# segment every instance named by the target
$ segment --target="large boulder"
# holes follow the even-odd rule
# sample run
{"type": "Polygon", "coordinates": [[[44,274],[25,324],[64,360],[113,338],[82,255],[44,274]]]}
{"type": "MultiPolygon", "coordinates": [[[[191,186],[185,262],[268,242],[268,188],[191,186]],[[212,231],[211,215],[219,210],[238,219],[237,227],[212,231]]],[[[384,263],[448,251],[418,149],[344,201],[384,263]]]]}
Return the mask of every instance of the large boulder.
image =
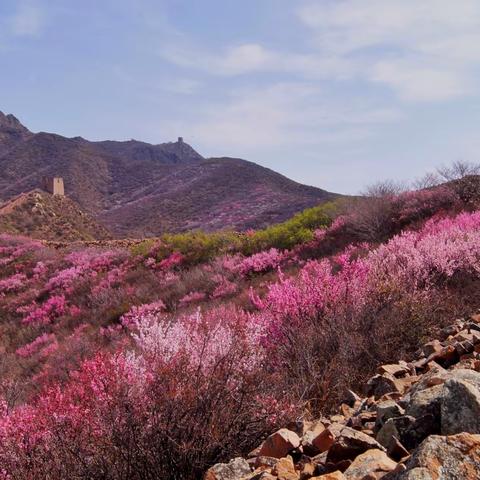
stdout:
{"type": "MultiPolygon", "coordinates": [[[[418,391],[412,394],[407,406],[405,413],[413,417],[418,418],[428,414],[432,415],[438,419],[438,423],[440,426],[440,408],[444,389],[443,385],[440,384],[435,386],[418,391]]],[[[431,432],[433,433],[440,433],[439,432],[431,432]]]]}
{"type": "Polygon", "coordinates": [[[242,458],[236,458],[231,460],[228,464],[222,463],[217,464],[210,468],[206,473],[203,480],[242,480],[249,477],[251,474],[251,470],[249,465],[247,461],[242,458]]]}
{"type": "Polygon", "coordinates": [[[268,437],[260,448],[259,456],[264,456],[269,457],[280,458],[284,457],[293,450],[300,446],[300,438],[296,433],[286,429],[281,429],[268,437]]]}
{"type": "Polygon", "coordinates": [[[371,449],[358,456],[344,473],[344,477],[348,480],[359,480],[373,476],[377,476],[383,473],[387,473],[395,469],[397,463],[390,459],[383,451],[376,449],[371,449]]]}
{"type": "Polygon", "coordinates": [[[429,435],[437,428],[438,420],[431,415],[425,415],[417,418],[407,415],[399,417],[390,418],[377,433],[376,440],[389,451],[396,447],[397,441],[401,443],[406,449],[410,450],[415,448],[429,435]]]}
{"type": "Polygon", "coordinates": [[[478,479],[480,470],[480,435],[474,435],[467,433],[462,433],[457,435],[447,437],[433,435],[427,438],[417,449],[406,463],[406,471],[384,477],[390,480],[461,480],[478,479]]]}
{"type": "Polygon", "coordinates": [[[464,432],[475,433],[480,433],[480,391],[468,381],[454,379],[450,379],[445,383],[444,390],[444,394],[441,405],[441,434],[448,435],[464,432]]]}

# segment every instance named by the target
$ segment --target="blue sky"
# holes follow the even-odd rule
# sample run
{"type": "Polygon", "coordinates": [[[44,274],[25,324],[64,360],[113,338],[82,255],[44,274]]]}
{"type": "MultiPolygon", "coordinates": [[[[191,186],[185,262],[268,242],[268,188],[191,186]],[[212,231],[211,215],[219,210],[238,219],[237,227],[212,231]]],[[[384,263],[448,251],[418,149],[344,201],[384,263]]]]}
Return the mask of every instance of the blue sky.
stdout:
{"type": "Polygon", "coordinates": [[[480,0],[207,0],[1,0],[0,5],[0,110],[17,115],[32,131],[48,131],[91,139],[137,139],[159,144],[181,136],[204,156],[231,156],[245,158],[274,169],[298,181],[345,193],[356,193],[366,185],[385,178],[413,179],[438,166],[455,160],[478,161],[480,142],[480,0]]]}

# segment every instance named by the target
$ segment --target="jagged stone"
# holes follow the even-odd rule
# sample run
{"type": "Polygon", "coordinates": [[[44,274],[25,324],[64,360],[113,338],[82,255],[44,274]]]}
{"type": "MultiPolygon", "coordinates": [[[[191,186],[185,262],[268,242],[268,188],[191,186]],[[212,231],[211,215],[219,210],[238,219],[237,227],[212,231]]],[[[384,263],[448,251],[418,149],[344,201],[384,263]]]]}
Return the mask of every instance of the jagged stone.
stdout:
{"type": "Polygon", "coordinates": [[[388,419],[400,416],[406,413],[404,409],[398,405],[398,403],[392,400],[388,400],[377,403],[376,421],[375,426],[376,430],[380,429],[388,419]]]}
{"type": "Polygon", "coordinates": [[[403,398],[403,394],[399,392],[391,392],[381,396],[378,400],[378,402],[381,402],[390,400],[397,401],[397,402],[403,398]]]}
{"type": "Polygon", "coordinates": [[[317,451],[321,453],[327,451],[333,444],[335,440],[340,434],[344,426],[340,424],[334,423],[328,427],[312,440],[312,445],[317,451]]]}
{"type": "Polygon", "coordinates": [[[348,427],[344,427],[335,439],[328,452],[327,458],[327,462],[337,463],[343,460],[353,459],[358,455],[370,449],[377,449],[385,451],[384,447],[378,443],[375,439],[368,435],[348,427]]]}
{"type": "Polygon", "coordinates": [[[427,363],[431,361],[435,361],[440,363],[443,365],[448,366],[454,363],[458,360],[459,356],[458,352],[456,350],[454,345],[448,345],[444,347],[438,352],[432,353],[427,359],[427,363]]]}
{"type": "Polygon", "coordinates": [[[414,377],[410,377],[399,379],[388,373],[384,373],[376,375],[370,379],[367,383],[367,390],[369,395],[373,395],[375,398],[379,398],[386,394],[393,392],[397,392],[401,394],[405,392],[408,386],[414,381],[414,377]]]}
{"type": "Polygon", "coordinates": [[[278,480],[299,480],[299,475],[296,470],[293,462],[292,457],[288,456],[283,458],[279,459],[272,471],[273,474],[277,476],[278,480]]]}
{"type": "Polygon", "coordinates": [[[248,453],[247,458],[256,458],[260,454],[261,446],[262,445],[260,445],[253,450],[248,453]]]}
{"type": "Polygon", "coordinates": [[[456,343],[455,345],[455,349],[460,358],[461,357],[465,355],[472,353],[474,350],[475,345],[474,345],[473,341],[468,340],[464,340],[464,341],[456,343]]]}
{"type": "Polygon", "coordinates": [[[404,415],[404,416],[393,418],[388,419],[376,435],[376,439],[382,446],[388,450],[392,447],[392,441],[394,444],[395,440],[394,439],[400,440],[405,434],[415,423],[415,418],[410,416],[404,415]]]}
{"type": "Polygon", "coordinates": [[[278,460],[278,459],[274,457],[263,456],[259,456],[254,459],[254,468],[273,468],[276,464],[278,460]]]}
{"type": "Polygon", "coordinates": [[[406,470],[384,477],[390,480],[445,480],[478,479],[480,470],[480,435],[474,435],[467,433],[463,433],[448,437],[433,435],[424,441],[405,464],[406,470]]]}
{"type": "Polygon", "coordinates": [[[337,470],[337,471],[329,473],[314,477],[311,478],[311,480],[345,480],[345,477],[341,471],[337,470]]]}
{"type": "Polygon", "coordinates": [[[423,355],[426,357],[430,357],[432,354],[439,353],[442,351],[443,347],[442,343],[438,340],[433,340],[423,345],[422,350],[423,355]]]}
{"type": "Polygon", "coordinates": [[[348,405],[344,403],[343,402],[340,406],[340,413],[344,418],[348,420],[349,419],[355,414],[355,410],[351,407],[348,405]]]}
{"type": "Polygon", "coordinates": [[[350,406],[351,407],[356,407],[358,403],[362,401],[361,397],[351,390],[347,389],[344,395],[343,401],[342,402],[350,406]]]}
{"type": "Polygon", "coordinates": [[[409,455],[409,451],[405,448],[398,438],[393,435],[388,446],[387,453],[389,457],[396,461],[400,461],[409,455]]]}
{"type": "Polygon", "coordinates": [[[297,461],[296,467],[298,471],[300,476],[300,480],[304,480],[309,479],[313,476],[317,470],[317,464],[308,457],[303,457],[298,463],[297,461]]]}
{"type": "Polygon", "coordinates": [[[438,364],[433,363],[429,371],[423,374],[418,381],[412,387],[406,395],[405,400],[407,404],[412,396],[417,392],[443,383],[449,378],[449,372],[438,364]]]}
{"type": "Polygon", "coordinates": [[[386,365],[381,365],[377,370],[379,374],[382,374],[387,373],[394,376],[398,378],[410,373],[409,369],[406,365],[394,364],[384,364],[386,365]]]}
{"type": "Polygon", "coordinates": [[[377,433],[376,440],[387,449],[393,448],[391,443],[398,439],[406,449],[410,450],[415,448],[433,431],[438,427],[438,420],[431,415],[427,415],[417,418],[407,415],[389,419],[377,433]]]}
{"type": "Polygon", "coordinates": [[[233,458],[228,464],[224,463],[220,463],[215,465],[208,470],[204,476],[204,480],[242,480],[248,476],[252,473],[249,465],[245,459],[241,458],[233,458]]]}
{"type": "Polygon", "coordinates": [[[286,427],[287,429],[294,432],[301,438],[307,431],[311,430],[316,423],[319,421],[315,422],[307,420],[300,420],[289,423],[286,427]]]}
{"type": "Polygon", "coordinates": [[[374,475],[387,473],[395,469],[397,463],[390,459],[383,451],[376,449],[371,449],[358,456],[344,473],[344,477],[348,480],[360,480],[374,475]]]}
{"type": "Polygon", "coordinates": [[[262,471],[264,472],[256,472],[249,477],[248,478],[242,480],[277,480],[277,477],[268,472],[262,471]]]}
{"type": "Polygon", "coordinates": [[[259,455],[263,456],[279,458],[285,457],[288,453],[300,446],[300,438],[296,433],[286,429],[281,429],[268,437],[260,448],[259,455]]]}
{"type": "Polygon", "coordinates": [[[443,344],[436,340],[425,345],[422,352],[428,355],[422,360],[408,364],[404,361],[379,367],[379,373],[369,380],[367,393],[369,397],[362,399],[350,391],[338,408],[341,413],[315,422],[299,421],[273,434],[258,448],[251,452],[249,460],[235,459],[227,464],[217,464],[206,473],[205,480],[378,480],[436,480],[480,478],[480,434],[480,413],[480,373],[475,370],[480,369],[480,324],[458,321],[450,328],[443,329],[443,344]],[[417,369],[425,373],[416,377],[417,369]]]}
{"type": "Polygon", "coordinates": [[[453,324],[443,328],[440,330],[439,335],[441,340],[445,340],[450,336],[452,336],[460,332],[463,328],[463,322],[462,325],[457,324],[453,324]]]}
{"type": "Polygon", "coordinates": [[[312,429],[306,432],[303,436],[301,440],[301,444],[305,453],[311,455],[315,455],[321,452],[314,446],[314,440],[327,428],[319,421],[312,425],[312,429]]]}

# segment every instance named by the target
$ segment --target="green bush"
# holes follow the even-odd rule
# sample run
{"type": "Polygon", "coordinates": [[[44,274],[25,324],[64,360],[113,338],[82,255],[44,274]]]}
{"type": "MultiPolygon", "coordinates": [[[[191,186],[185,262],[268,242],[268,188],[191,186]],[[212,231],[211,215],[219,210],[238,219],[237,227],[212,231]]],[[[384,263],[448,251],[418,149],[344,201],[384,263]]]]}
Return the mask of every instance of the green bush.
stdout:
{"type": "Polygon", "coordinates": [[[209,233],[197,231],[175,234],[165,234],[155,239],[148,239],[130,248],[134,255],[148,256],[153,250],[158,261],[168,257],[172,252],[180,252],[185,258],[187,263],[191,265],[208,261],[219,255],[226,253],[235,253],[239,252],[248,255],[272,248],[283,249],[290,249],[297,245],[312,240],[316,229],[329,226],[335,214],[336,208],[336,202],[330,202],[319,206],[307,209],[297,214],[290,219],[286,221],[249,234],[229,231],[209,233]]]}
{"type": "Polygon", "coordinates": [[[290,219],[282,223],[274,225],[258,231],[251,235],[246,237],[242,251],[246,254],[250,254],[271,248],[285,249],[289,249],[299,244],[312,240],[316,229],[329,226],[335,214],[336,208],[335,202],[330,202],[320,206],[309,208],[297,214],[290,219]]]}

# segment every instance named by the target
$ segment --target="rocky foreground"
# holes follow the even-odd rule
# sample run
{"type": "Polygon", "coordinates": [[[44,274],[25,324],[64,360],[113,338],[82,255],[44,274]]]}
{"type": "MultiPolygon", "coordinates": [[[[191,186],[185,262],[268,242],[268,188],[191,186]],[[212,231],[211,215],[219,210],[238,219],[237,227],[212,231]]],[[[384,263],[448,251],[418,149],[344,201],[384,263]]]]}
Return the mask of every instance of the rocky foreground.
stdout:
{"type": "Polygon", "coordinates": [[[246,458],[235,458],[227,464],[217,464],[206,472],[204,480],[377,480],[417,480],[480,479],[480,313],[467,320],[458,320],[452,325],[440,331],[439,339],[425,344],[418,353],[418,360],[408,363],[404,361],[379,367],[378,374],[371,378],[365,386],[363,398],[351,391],[340,406],[338,414],[312,421],[302,421],[274,433],[246,458]]]}

